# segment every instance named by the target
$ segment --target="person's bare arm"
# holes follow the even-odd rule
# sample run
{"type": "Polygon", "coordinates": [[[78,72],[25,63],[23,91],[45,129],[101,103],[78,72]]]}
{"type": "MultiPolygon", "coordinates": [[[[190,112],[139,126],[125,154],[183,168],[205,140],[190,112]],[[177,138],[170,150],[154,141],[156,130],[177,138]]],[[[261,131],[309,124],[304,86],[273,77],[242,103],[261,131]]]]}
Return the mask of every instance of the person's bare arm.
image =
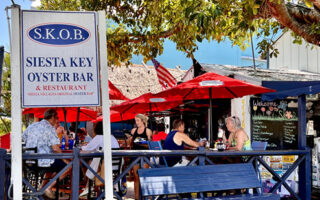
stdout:
{"type": "Polygon", "coordinates": [[[62,152],[58,144],[54,144],[53,146],[52,144],[52,150],[56,153],[62,153],[62,152]]]}
{"type": "Polygon", "coordinates": [[[152,141],[152,131],[151,130],[147,128],[146,131],[147,136],[149,141],[152,141]]]}
{"type": "Polygon", "coordinates": [[[131,132],[132,137],[135,132],[137,128],[133,128],[131,131],[131,132]]]}
{"type": "Polygon", "coordinates": [[[225,135],[225,131],[224,130],[223,135],[222,139],[223,137],[223,142],[226,143],[228,141],[229,142],[225,135]]]}
{"type": "Polygon", "coordinates": [[[180,133],[180,131],[178,134],[181,141],[182,142],[183,142],[192,147],[196,147],[196,148],[200,146],[204,146],[205,142],[204,141],[200,142],[197,142],[189,138],[189,136],[184,133],[180,133]]]}
{"type": "Polygon", "coordinates": [[[65,130],[63,130],[63,135],[65,139],[65,143],[66,141],[65,146],[67,146],[69,145],[69,136],[67,135],[67,131],[65,130]]]}
{"type": "Polygon", "coordinates": [[[235,147],[231,147],[228,149],[233,150],[241,151],[243,148],[244,143],[246,139],[246,135],[244,131],[242,130],[240,131],[239,132],[236,139],[237,143],[235,147]]]}
{"type": "MultiPolygon", "coordinates": [[[[55,153],[62,153],[62,152],[58,144],[54,144],[53,146],[52,144],[52,148],[55,153]]],[[[70,161],[66,159],[62,159],[67,165],[70,161]]]]}
{"type": "Polygon", "coordinates": [[[136,129],[137,128],[133,128],[131,131],[131,135],[129,136],[127,141],[128,141],[129,148],[131,149],[132,148],[133,140],[133,134],[135,133],[136,129]]]}

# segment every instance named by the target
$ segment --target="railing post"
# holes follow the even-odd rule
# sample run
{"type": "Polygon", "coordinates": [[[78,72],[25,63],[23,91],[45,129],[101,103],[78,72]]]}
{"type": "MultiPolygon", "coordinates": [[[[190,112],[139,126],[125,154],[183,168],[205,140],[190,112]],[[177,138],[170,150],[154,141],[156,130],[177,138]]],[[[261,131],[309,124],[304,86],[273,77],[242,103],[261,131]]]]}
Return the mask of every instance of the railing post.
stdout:
{"type": "Polygon", "coordinates": [[[5,162],[4,158],[6,154],[6,150],[0,148],[0,199],[6,199],[4,198],[5,190],[5,176],[6,178],[5,169],[5,162]]]}
{"type": "Polygon", "coordinates": [[[301,162],[301,163],[299,166],[299,197],[301,197],[301,199],[307,200],[311,199],[311,167],[310,165],[311,161],[310,148],[306,146],[306,150],[308,150],[308,152],[309,153],[305,154],[305,160],[301,162]]]}
{"type": "Polygon", "coordinates": [[[307,145],[306,144],[306,95],[300,95],[298,98],[298,135],[298,147],[300,150],[304,150],[307,145]]]}
{"type": "Polygon", "coordinates": [[[302,150],[308,150],[308,152],[305,156],[305,160],[299,165],[299,196],[303,199],[307,200],[311,199],[311,169],[310,164],[311,160],[310,155],[310,150],[306,145],[306,95],[300,95],[298,98],[298,148],[302,150]]]}
{"type": "MultiPolygon", "coordinates": [[[[205,157],[206,156],[203,155],[199,156],[199,165],[205,165],[205,157]]],[[[201,153],[205,154],[205,148],[204,147],[200,147],[198,148],[201,153]]]]}
{"type": "Polygon", "coordinates": [[[73,154],[72,177],[72,199],[74,200],[78,200],[79,198],[79,185],[80,167],[80,152],[79,148],[74,148],[73,150],[73,154]]]}

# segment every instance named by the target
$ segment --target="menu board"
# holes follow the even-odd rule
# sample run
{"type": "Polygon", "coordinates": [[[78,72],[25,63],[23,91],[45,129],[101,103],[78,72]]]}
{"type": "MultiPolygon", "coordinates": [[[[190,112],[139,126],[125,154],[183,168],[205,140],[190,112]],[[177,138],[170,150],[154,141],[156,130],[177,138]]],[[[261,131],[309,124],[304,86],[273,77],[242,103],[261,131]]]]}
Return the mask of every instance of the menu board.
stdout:
{"type": "Polygon", "coordinates": [[[253,141],[267,141],[268,143],[267,149],[273,150],[278,149],[298,149],[298,104],[297,99],[291,99],[277,100],[269,102],[262,102],[260,98],[251,98],[250,106],[251,108],[251,137],[253,141]]]}

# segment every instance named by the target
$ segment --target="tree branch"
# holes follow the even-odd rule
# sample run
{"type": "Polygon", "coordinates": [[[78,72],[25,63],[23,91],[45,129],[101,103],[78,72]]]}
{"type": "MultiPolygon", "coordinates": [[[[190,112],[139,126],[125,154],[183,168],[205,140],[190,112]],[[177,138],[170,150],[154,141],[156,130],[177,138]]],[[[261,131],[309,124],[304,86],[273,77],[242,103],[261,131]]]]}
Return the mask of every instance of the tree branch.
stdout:
{"type": "Polygon", "coordinates": [[[320,9],[320,0],[309,0],[313,3],[314,7],[316,7],[319,11],[320,9]]]}
{"type": "MultiPolygon", "coordinates": [[[[171,36],[177,32],[181,29],[179,24],[174,27],[166,31],[161,32],[157,34],[146,35],[138,34],[118,34],[115,36],[127,36],[130,38],[126,41],[132,43],[137,43],[141,42],[144,38],[150,37],[157,38],[167,38],[171,36]]],[[[112,35],[109,35],[106,37],[111,38],[112,38],[112,35]]]]}
{"type": "Polygon", "coordinates": [[[289,14],[293,16],[294,16],[295,19],[302,23],[308,24],[319,23],[320,21],[320,15],[315,9],[311,9],[304,6],[288,3],[286,4],[289,14]]]}
{"type": "Polygon", "coordinates": [[[275,1],[268,1],[267,4],[273,17],[281,24],[286,27],[287,27],[297,34],[304,38],[307,42],[314,44],[319,46],[320,42],[320,36],[315,34],[311,34],[311,30],[307,24],[301,23],[291,16],[286,5],[285,4],[283,0],[279,1],[281,2],[275,1]]]}

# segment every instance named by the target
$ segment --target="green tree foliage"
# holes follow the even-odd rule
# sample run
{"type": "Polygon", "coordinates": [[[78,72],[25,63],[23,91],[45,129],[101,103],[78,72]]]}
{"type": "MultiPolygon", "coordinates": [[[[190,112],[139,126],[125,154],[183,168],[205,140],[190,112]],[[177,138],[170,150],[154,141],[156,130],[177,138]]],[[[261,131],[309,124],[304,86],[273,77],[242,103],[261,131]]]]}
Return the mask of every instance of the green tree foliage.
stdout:
{"type": "Polygon", "coordinates": [[[0,109],[1,109],[1,113],[0,115],[6,117],[11,116],[11,79],[10,60],[10,55],[7,53],[5,53],[3,67],[2,81],[1,96],[1,101],[4,101],[1,103],[3,103],[0,109]]]}
{"type": "Polygon", "coordinates": [[[2,120],[0,120],[0,136],[4,135],[10,132],[11,128],[11,120],[10,120],[6,118],[2,118],[2,120]]]}
{"type": "Polygon", "coordinates": [[[5,119],[6,117],[10,117],[11,115],[11,83],[10,79],[11,75],[10,64],[10,55],[6,53],[5,53],[4,57],[3,66],[2,82],[1,95],[1,104],[2,104],[0,108],[0,134],[2,133],[6,133],[10,132],[10,128],[11,122],[5,119]]]}
{"type": "Polygon", "coordinates": [[[146,61],[163,53],[163,43],[166,38],[176,43],[176,49],[185,52],[189,58],[192,56],[193,52],[197,50],[197,42],[201,42],[205,39],[209,41],[214,40],[220,42],[228,38],[236,45],[243,49],[248,46],[248,39],[252,32],[264,39],[258,44],[263,53],[270,49],[272,54],[277,55],[276,49],[272,49],[272,40],[275,34],[282,28],[290,29],[296,34],[297,38],[300,37],[313,44],[319,45],[320,30],[319,26],[320,16],[319,12],[320,4],[318,0],[299,1],[299,4],[294,4],[289,1],[279,0],[167,0],[128,0],[124,1],[116,0],[42,0],[42,5],[40,9],[53,10],[81,10],[92,11],[105,10],[107,14],[107,30],[108,60],[109,64],[113,64],[120,65],[121,62],[129,62],[133,54],[137,55],[142,54],[146,61]]]}
{"type": "MultiPolygon", "coordinates": [[[[3,66],[2,83],[1,94],[1,98],[0,117],[0,135],[11,131],[11,120],[7,119],[11,117],[11,71],[10,58],[10,54],[6,53],[5,52],[3,66]]],[[[24,126],[28,126],[28,117],[30,116],[24,115],[22,119],[23,121],[24,126]]]]}

